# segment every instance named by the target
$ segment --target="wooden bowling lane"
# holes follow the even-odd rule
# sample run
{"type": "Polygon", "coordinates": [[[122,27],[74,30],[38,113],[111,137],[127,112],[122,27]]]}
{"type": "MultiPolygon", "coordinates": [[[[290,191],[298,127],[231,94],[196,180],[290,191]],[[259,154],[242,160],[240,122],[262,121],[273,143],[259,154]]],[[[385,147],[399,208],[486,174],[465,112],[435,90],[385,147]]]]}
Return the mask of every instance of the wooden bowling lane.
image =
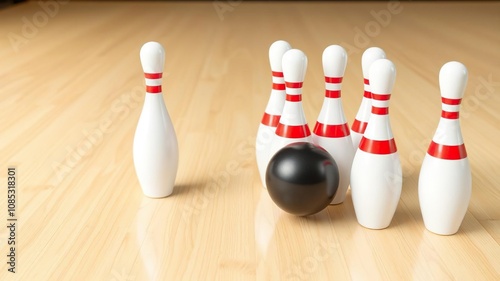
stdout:
{"type": "Polygon", "coordinates": [[[500,207],[499,168],[500,77],[498,73],[500,8],[499,2],[270,2],[208,1],[204,2],[76,1],[30,1],[0,9],[0,183],[0,280],[498,280],[500,275],[500,207]],[[324,98],[324,76],[320,56],[327,45],[340,44],[349,55],[342,87],[342,101],[347,120],[351,126],[363,95],[362,52],[370,46],[380,46],[398,69],[390,105],[391,124],[403,167],[402,195],[390,226],[382,230],[368,230],[357,223],[350,190],[343,204],[332,206],[306,219],[281,212],[261,186],[255,158],[255,137],[272,85],[268,54],[269,44],[281,38],[308,55],[308,67],[303,86],[304,113],[310,126],[315,122],[324,98]],[[468,67],[469,77],[460,112],[462,131],[472,171],[472,196],[465,218],[457,234],[450,236],[435,235],[425,229],[418,201],[418,177],[421,164],[442,112],[437,76],[443,63],[457,59],[468,67]],[[166,48],[163,93],[179,142],[179,168],[173,195],[164,199],[144,198],[132,165],[132,141],[145,95],[144,75],[139,58],[139,49],[147,41],[158,41],[166,48]],[[8,167],[16,167],[16,188],[15,221],[8,221],[8,167]],[[9,273],[11,248],[15,238],[15,273],[9,273]]]}

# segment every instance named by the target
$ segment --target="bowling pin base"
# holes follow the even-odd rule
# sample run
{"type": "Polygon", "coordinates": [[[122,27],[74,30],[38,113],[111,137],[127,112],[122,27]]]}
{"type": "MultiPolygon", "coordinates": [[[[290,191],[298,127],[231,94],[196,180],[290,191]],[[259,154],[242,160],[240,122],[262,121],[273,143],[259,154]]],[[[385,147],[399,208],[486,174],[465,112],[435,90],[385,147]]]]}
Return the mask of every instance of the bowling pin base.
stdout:
{"type": "Polygon", "coordinates": [[[169,196],[173,193],[173,188],[172,190],[165,192],[160,193],[146,192],[143,190],[142,189],[142,193],[147,197],[155,199],[168,197],[169,196]]]}
{"type": "Polygon", "coordinates": [[[472,188],[472,180],[468,158],[457,160],[445,160],[436,158],[426,154],[420,173],[418,187],[419,201],[423,219],[426,228],[432,232],[441,235],[450,235],[454,234],[458,231],[467,211],[471,195],[472,188]]]}
{"type": "Polygon", "coordinates": [[[383,229],[389,226],[397,208],[402,188],[402,172],[400,160],[397,152],[385,155],[373,155],[361,150],[358,150],[354,159],[351,174],[351,193],[355,212],[358,223],[367,228],[374,229],[383,229]]]}
{"type": "Polygon", "coordinates": [[[427,226],[427,225],[425,226],[428,231],[438,235],[447,236],[456,234],[458,232],[459,228],[449,231],[442,229],[438,229],[441,227],[427,226]]]}
{"type": "Polygon", "coordinates": [[[358,219],[358,223],[365,228],[375,230],[379,230],[384,229],[389,227],[390,223],[389,221],[389,224],[371,224],[368,222],[363,223],[359,220],[358,219]]]}

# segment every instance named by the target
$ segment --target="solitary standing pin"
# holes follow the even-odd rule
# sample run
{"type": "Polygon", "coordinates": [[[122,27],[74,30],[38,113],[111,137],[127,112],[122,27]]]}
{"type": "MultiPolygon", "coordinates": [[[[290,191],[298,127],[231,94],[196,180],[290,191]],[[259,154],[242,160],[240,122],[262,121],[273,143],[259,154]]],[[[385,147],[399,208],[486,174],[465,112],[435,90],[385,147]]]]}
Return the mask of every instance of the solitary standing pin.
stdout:
{"type": "Polygon", "coordinates": [[[156,198],[169,196],[173,191],[178,164],[178,146],[174,128],[165,105],[162,93],[162,76],[165,58],[165,52],[163,47],[157,42],[148,42],[141,47],[140,57],[143,70],[145,75],[146,93],[144,104],[135,133],[133,147],[133,157],[136,173],[143,192],[146,196],[156,198]]]}
{"type": "Polygon", "coordinates": [[[472,185],[471,171],[461,132],[459,120],[459,109],[466,85],[468,73],[466,68],[463,64],[453,61],[445,64],[440,70],[439,77],[442,105],[440,122],[426,154],[420,171],[418,187],[420,205],[425,226],[429,230],[440,235],[450,235],[457,232],[466,213],[470,198],[472,185]]]}

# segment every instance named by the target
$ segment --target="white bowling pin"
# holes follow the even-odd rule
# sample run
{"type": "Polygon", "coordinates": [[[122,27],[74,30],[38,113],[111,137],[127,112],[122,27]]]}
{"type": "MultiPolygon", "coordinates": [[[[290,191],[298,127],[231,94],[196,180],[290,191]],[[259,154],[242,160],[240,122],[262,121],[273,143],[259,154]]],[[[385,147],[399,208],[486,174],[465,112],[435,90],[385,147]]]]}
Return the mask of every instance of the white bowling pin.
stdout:
{"type": "Polygon", "coordinates": [[[429,231],[443,235],[450,235],[457,232],[463,220],[467,210],[471,195],[472,182],[471,171],[461,132],[459,120],[459,109],[466,85],[468,74],[466,67],[458,62],[448,62],[440,69],[439,80],[442,102],[442,113],[437,129],[426,154],[420,171],[418,187],[420,205],[425,226],[429,231]]]}
{"type": "Polygon", "coordinates": [[[364,80],[364,92],[362,100],[351,129],[351,136],[354,148],[356,150],[363,135],[367,126],[371,113],[371,97],[369,77],[369,70],[372,63],[377,60],[386,58],[386,54],[381,48],[375,47],[371,47],[366,49],[362,56],[362,69],[364,80]]]}
{"type": "Polygon", "coordinates": [[[263,187],[266,187],[265,179],[265,175],[269,159],[269,152],[271,141],[274,136],[283,108],[285,101],[285,87],[282,69],[282,57],[285,52],[291,49],[291,47],[289,43],[280,39],[272,44],[269,49],[269,59],[272,72],[272,88],[269,100],[259,126],[256,139],[256,159],[259,172],[263,187]]]}
{"type": "Polygon", "coordinates": [[[143,192],[146,196],[156,198],[169,196],[173,191],[178,164],[178,146],[175,131],[164,102],[161,85],[165,56],[164,48],[158,42],[148,42],[141,47],[140,57],[143,70],[145,74],[146,94],[143,108],[139,119],[134,138],[133,147],[133,157],[136,173],[143,192]]]}
{"type": "Polygon", "coordinates": [[[343,47],[336,45],[331,45],[326,48],[323,53],[322,60],[325,79],[325,96],[323,104],[312,134],[312,142],[317,145],[322,147],[330,153],[336,162],[339,169],[340,180],[339,186],[331,204],[338,204],[344,201],[349,184],[351,168],[354,155],[354,150],[347,121],[343,109],[341,97],[341,85],[347,62],[347,53],[343,47]]]}
{"type": "Polygon", "coordinates": [[[297,49],[291,49],[283,55],[282,67],[283,71],[286,89],[286,93],[285,104],[271,144],[270,153],[270,159],[280,149],[289,144],[297,142],[311,142],[311,134],[305,116],[302,105],[302,87],[307,67],[307,57],[303,52],[297,49]]]}
{"type": "Polygon", "coordinates": [[[372,109],[369,121],[354,158],[351,173],[351,189],[354,208],[358,222],[365,227],[375,229],[380,229],[388,227],[396,210],[399,201],[402,188],[402,171],[401,164],[392,132],[388,112],[389,101],[395,80],[396,72],[394,64],[386,59],[379,59],[371,65],[369,73],[372,96],[372,109]]]}

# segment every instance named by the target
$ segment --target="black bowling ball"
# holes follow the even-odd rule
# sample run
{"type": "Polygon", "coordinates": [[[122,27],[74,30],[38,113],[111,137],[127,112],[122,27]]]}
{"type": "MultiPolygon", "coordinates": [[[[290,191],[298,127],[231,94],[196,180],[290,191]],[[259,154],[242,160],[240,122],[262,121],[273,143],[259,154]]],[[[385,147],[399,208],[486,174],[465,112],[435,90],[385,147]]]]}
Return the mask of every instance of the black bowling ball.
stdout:
{"type": "Polygon", "coordinates": [[[306,216],[314,214],[322,210],[330,204],[338,188],[339,182],[339,173],[337,164],[328,152],[322,148],[306,142],[300,142],[298,143],[293,143],[281,149],[271,158],[266,171],[266,182],[268,191],[273,201],[283,210],[294,215],[301,216],[306,216]]]}

